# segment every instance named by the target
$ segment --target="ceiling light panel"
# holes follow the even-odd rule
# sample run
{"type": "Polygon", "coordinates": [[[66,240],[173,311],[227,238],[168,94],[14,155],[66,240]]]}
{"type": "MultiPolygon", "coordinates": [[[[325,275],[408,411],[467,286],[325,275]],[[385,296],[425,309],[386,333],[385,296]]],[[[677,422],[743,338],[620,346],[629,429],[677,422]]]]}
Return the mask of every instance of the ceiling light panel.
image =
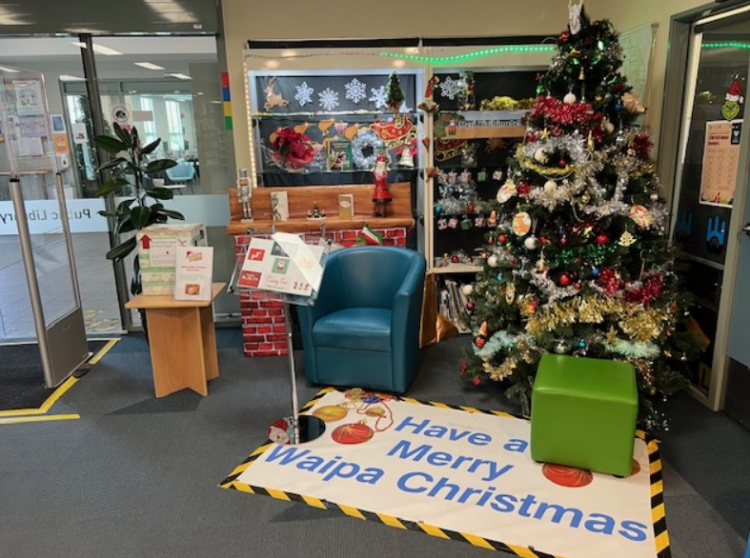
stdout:
{"type": "Polygon", "coordinates": [[[23,13],[16,11],[14,11],[7,7],[0,6],[0,25],[29,25],[33,22],[29,18],[30,14],[23,13]]]}
{"type": "MultiPolygon", "coordinates": [[[[97,44],[93,44],[92,47],[95,53],[110,56],[122,55],[123,53],[114,49],[101,45],[97,44]]],[[[87,48],[86,43],[74,41],[72,44],[81,48],[87,48]]]]}
{"type": "Polygon", "coordinates": [[[160,17],[162,21],[166,21],[170,23],[190,23],[197,22],[197,16],[184,7],[182,4],[174,0],[144,0],[146,6],[152,10],[160,17]]]}
{"type": "Polygon", "coordinates": [[[173,77],[183,80],[192,80],[191,76],[181,73],[170,73],[165,75],[173,77]]]}
{"type": "Polygon", "coordinates": [[[10,73],[18,73],[21,71],[20,70],[3,66],[0,66],[0,71],[2,71],[10,73]]]}

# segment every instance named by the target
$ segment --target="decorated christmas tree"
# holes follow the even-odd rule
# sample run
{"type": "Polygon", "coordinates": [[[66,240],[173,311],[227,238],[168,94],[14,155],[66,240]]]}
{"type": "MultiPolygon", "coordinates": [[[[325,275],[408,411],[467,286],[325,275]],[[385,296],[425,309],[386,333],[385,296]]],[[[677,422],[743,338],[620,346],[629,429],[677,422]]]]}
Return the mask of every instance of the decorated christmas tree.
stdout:
{"type": "Polygon", "coordinates": [[[389,109],[393,112],[398,113],[405,97],[401,87],[400,81],[395,71],[389,77],[386,87],[386,96],[389,109]]]}
{"type": "Polygon", "coordinates": [[[506,395],[520,400],[525,413],[529,411],[531,391],[539,359],[546,353],[630,361],[635,367],[640,397],[640,426],[655,431],[666,425],[655,403],[684,386],[686,365],[693,352],[692,336],[685,329],[687,314],[666,235],[668,213],[650,155],[652,144],[647,134],[632,126],[643,110],[620,70],[624,56],[610,21],[590,21],[580,5],[571,5],[570,25],[557,39],[557,53],[547,73],[539,78],[536,104],[529,114],[527,132],[509,168],[508,179],[497,193],[498,227],[490,231],[483,249],[483,270],[473,285],[463,291],[471,295],[470,318],[474,337],[460,372],[479,387],[489,380],[504,382],[506,395]]]}

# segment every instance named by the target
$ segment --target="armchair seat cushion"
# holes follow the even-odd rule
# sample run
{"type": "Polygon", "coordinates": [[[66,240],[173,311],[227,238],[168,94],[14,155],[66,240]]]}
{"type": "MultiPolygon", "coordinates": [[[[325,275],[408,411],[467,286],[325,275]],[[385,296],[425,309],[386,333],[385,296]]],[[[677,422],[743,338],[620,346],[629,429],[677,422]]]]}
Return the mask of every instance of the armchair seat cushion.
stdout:
{"type": "Polygon", "coordinates": [[[386,352],[391,352],[391,329],[392,311],[388,309],[374,308],[348,308],[342,310],[338,310],[319,319],[313,326],[312,335],[315,345],[319,347],[386,352]]]}

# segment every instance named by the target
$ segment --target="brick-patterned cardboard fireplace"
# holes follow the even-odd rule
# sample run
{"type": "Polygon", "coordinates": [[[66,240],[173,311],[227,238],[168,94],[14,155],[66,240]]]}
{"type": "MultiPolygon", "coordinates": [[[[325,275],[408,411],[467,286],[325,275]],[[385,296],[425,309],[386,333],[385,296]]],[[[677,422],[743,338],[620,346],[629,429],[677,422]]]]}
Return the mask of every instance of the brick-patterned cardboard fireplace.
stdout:
{"type": "MultiPolygon", "coordinates": [[[[284,309],[283,303],[276,300],[271,300],[273,296],[264,292],[256,291],[252,292],[240,291],[244,354],[249,357],[287,355],[284,309]]],[[[377,230],[383,237],[383,245],[406,247],[406,228],[391,228],[377,230]]],[[[334,243],[350,243],[356,240],[361,230],[342,230],[327,233],[326,237],[332,239],[334,243]]],[[[235,252],[238,263],[242,263],[252,236],[249,235],[235,235],[235,252]]],[[[317,243],[320,238],[320,233],[303,233],[302,236],[307,243],[317,243]]],[[[268,234],[259,234],[253,236],[268,238],[268,234]]]]}
{"type": "MultiPolygon", "coordinates": [[[[390,185],[393,200],[388,206],[388,218],[374,218],[366,213],[373,207],[371,200],[373,187],[368,185],[279,188],[256,188],[253,195],[252,206],[255,219],[252,223],[242,222],[242,209],[237,201],[236,191],[230,190],[230,212],[232,217],[227,229],[228,233],[234,236],[237,261],[241,263],[252,237],[268,238],[273,227],[278,231],[299,233],[307,243],[317,243],[321,237],[320,226],[325,225],[327,238],[338,244],[347,245],[353,244],[361,232],[365,222],[369,222],[370,228],[383,235],[383,245],[406,247],[408,230],[415,227],[411,212],[411,186],[408,182],[390,185]],[[273,221],[269,193],[280,190],[287,191],[289,200],[290,219],[283,221],[273,221]],[[354,195],[354,207],[356,212],[352,219],[338,219],[338,194],[350,193],[354,195]],[[306,221],[306,213],[315,203],[328,214],[328,219],[322,222],[306,221]]],[[[265,293],[240,291],[240,297],[244,350],[246,356],[253,357],[287,355],[285,326],[284,305],[265,293]]]]}

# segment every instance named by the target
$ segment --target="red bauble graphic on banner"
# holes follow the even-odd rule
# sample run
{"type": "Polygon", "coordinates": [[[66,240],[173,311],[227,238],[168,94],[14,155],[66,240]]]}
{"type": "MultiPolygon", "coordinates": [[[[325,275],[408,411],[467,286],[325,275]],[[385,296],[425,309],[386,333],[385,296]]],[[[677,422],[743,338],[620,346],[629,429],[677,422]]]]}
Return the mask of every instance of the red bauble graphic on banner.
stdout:
{"type": "Polygon", "coordinates": [[[347,445],[359,444],[366,442],[372,438],[374,433],[370,427],[363,423],[352,423],[339,426],[333,431],[331,436],[334,441],[340,444],[347,445]]]}
{"type": "Polygon", "coordinates": [[[571,488],[580,488],[589,485],[593,480],[593,475],[591,471],[585,469],[581,469],[553,464],[543,464],[542,472],[545,477],[552,482],[560,486],[571,488]]]}

